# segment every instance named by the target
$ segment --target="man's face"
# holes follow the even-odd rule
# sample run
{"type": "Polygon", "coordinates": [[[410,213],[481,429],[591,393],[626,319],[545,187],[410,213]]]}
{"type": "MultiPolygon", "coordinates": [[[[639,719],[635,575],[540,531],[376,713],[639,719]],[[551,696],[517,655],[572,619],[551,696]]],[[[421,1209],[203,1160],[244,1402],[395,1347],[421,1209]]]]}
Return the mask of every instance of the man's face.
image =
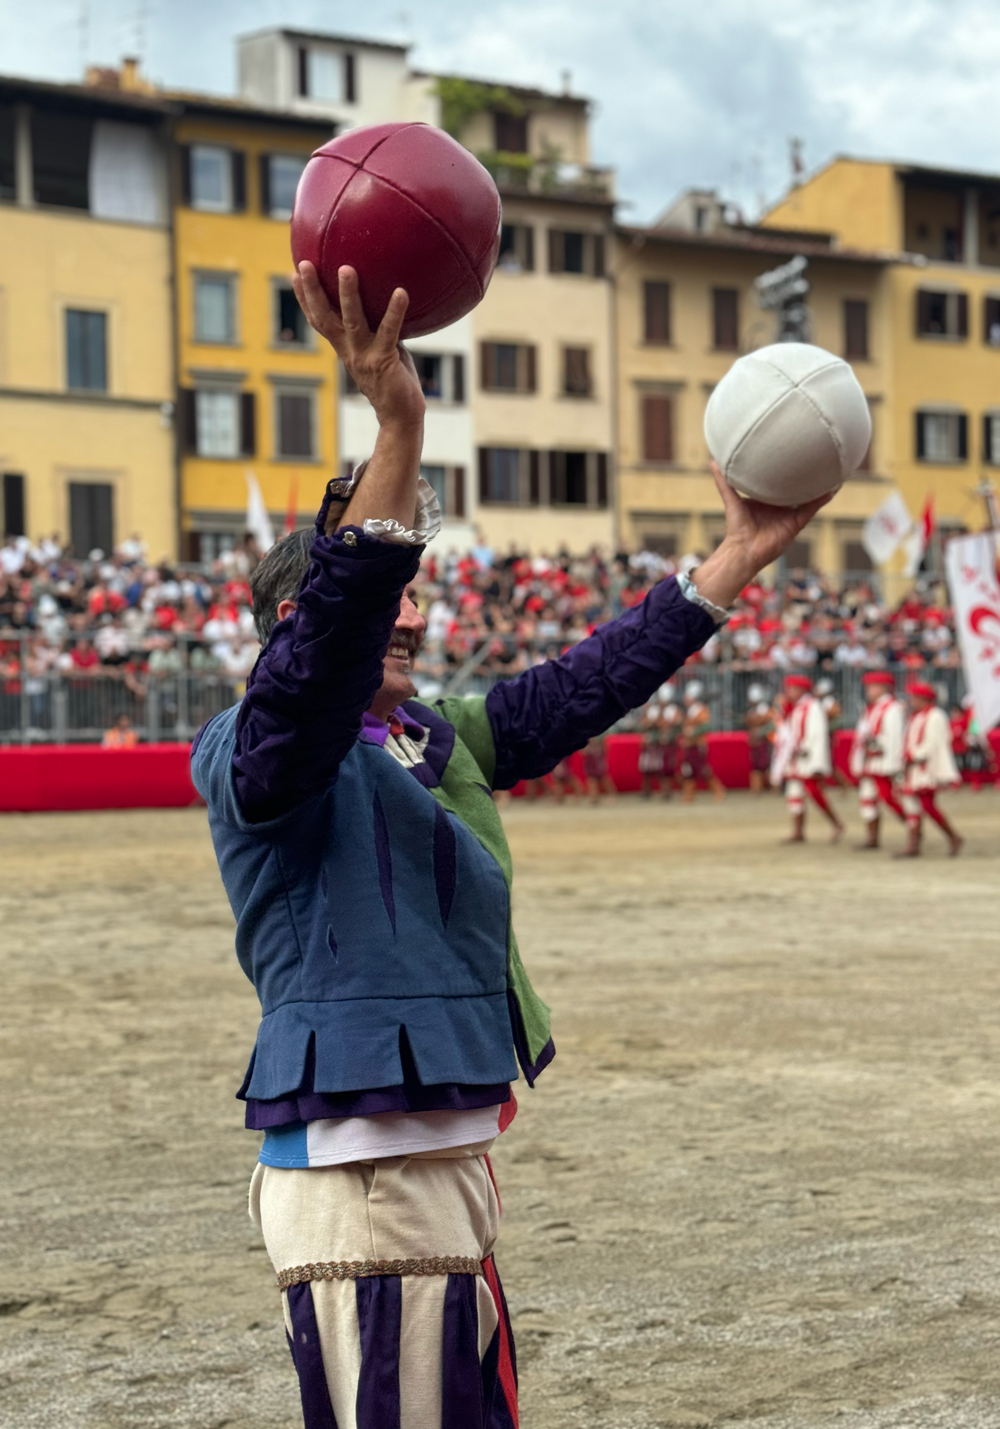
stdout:
{"type": "Polygon", "coordinates": [[[397,620],[383,664],[383,682],[371,706],[373,712],[383,719],[401,703],[417,694],[412,679],[413,664],[423,640],[427,624],[408,594],[404,594],[397,620]]]}
{"type": "Polygon", "coordinates": [[[880,684],[870,684],[864,686],[864,697],[867,704],[872,705],[889,692],[888,687],[880,684]]]}

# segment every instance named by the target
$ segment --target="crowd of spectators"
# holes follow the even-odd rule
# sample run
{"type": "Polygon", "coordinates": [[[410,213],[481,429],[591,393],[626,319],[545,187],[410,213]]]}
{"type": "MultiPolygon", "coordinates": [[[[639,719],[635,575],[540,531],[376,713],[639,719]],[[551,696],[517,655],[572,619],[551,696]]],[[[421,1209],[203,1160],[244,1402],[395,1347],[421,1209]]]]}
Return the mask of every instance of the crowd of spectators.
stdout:
{"type": "Polygon", "coordinates": [[[245,680],[259,652],[253,621],[248,577],[258,557],[251,538],[220,557],[208,572],[148,563],[142,540],[136,536],[122,543],[110,556],[94,550],[84,561],[68,556],[55,537],[32,542],[23,537],[9,539],[0,549],[0,680],[28,679],[29,689],[55,674],[81,681],[98,674],[120,680],[139,697],[149,677],[176,675],[184,670],[245,680]]]}
{"type": "MultiPolygon", "coordinates": [[[[259,556],[250,536],[204,570],[149,563],[141,539],[133,537],[107,556],[95,551],[85,560],[69,557],[54,537],[35,543],[12,537],[0,549],[0,678],[108,675],[139,688],[150,677],[175,675],[184,670],[244,681],[258,654],[248,578],[259,556]]],[[[417,672],[426,688],[445,683],[464,666],[491,675],[515,674],[585,638],[595,627],[639,602],[671,565],[649,551],[606,558],[599,552],[532,557],[514,550],[502,555],[481,544],[464,554],[429,552],[416,582],[416,598],[427,620],[427,633],[417,672]]],[[[838,667],[868,668],[886,666],[908,672],[950,668],[960,663],[944,587],[919,581],[895,607],[882,602],[872,581],[860,577],[840,586],[821,576],[796,569],[777,588],[754,582],[744,590],[731,619],[694,659],[739,670],[831,672],[838,667]]]]}
{"type": "MultiPolygon", "coordinates": [[[[502,556],[481,545],[463,556],[427,556],[419,576],[420,603],[429,623],[421,663],[426,676],[445,681],[466,663],[496,675],[516,673],[586,637],[596,626],[641,601],[652,584],[674,567],[651,553],[619,554],[609,561],[597,553],[532,558],[516,552],[502,556]]],[[[739,670],[829,672],[841,667],[860,669],[887,666],[907,673],[957,667],[960,662],[944,586],[921,580],[893,607],[881,600],[872,581],[860,576],[841,585],[807,571],[793,570],[778,588],[755,582],[745,589],[730,620],[693,660],[739,670]]]]}

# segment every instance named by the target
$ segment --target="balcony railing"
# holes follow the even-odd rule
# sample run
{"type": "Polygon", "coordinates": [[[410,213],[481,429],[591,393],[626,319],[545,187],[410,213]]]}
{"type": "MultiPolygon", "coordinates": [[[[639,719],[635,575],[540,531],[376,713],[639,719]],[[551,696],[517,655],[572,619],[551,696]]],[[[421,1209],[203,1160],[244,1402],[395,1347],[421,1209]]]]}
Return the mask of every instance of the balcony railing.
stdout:
{"type": "Polygon", "coordinates": [[[612,201],[614,197],[614,169],[568,163],[559,159],[498,151],[480,152],[477,156],[501,188],[517,190],[536,196],[578,197],[582,200],[612,201]]]}

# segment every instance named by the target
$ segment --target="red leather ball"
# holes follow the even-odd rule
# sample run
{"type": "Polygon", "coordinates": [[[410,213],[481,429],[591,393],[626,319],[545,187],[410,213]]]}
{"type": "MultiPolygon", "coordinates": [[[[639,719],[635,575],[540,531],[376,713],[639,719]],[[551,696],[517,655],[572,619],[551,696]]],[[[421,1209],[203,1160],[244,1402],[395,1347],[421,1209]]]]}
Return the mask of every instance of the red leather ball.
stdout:
{"type": "Polygon", "coordinates": [[[405,288],[410,300],[402,331],[403,338],[428,334],[460,319],[481,301],[495,266],[499,247],[501,207],[496,185],[484,167],[446,132],[425,124],[396,122],[357,128],[337,137],[314,153],[300,179],[291,224],[293,262],[312,261],[331,304],[339,311],[337,271],[342,264],[356,268],[365,315],[372,330],[379,324],[395,287],[405,288]]]}

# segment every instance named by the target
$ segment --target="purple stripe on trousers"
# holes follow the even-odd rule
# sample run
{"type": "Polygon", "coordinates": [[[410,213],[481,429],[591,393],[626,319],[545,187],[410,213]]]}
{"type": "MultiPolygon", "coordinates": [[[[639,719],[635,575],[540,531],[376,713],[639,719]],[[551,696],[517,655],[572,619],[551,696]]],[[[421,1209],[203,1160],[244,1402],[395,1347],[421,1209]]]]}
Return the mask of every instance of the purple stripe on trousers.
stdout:
{"type": "Polygon", "coordinates": [[[481,1429],[485,1422],[483,1377],[479,1359],[478,1334],[477,1276],[450,1273],[445,1294],[442,1347],[442,1404],[441,1429],[481,1429]]]}
{"type": "Polygon", "coordinates": [[[291,1285],[286,1291],[293,1333],[287,1337],[299,1382],[305,1429],[338,1429],[331,1401],[323,1363],[318,1330],[310,1283],[291,1285]]]}
{"type": "Polygon", "coordinates": [[[396,916],[393,890],[391,849],[386,815],[377,789],[373,801],[373,819],[375,848],[382,899],[394,934],[396,930],[396,916]]]}
{"type": "Polygon", "coordinates": [[[362,1357],[356,1403],[356,1429],[400,1429],[399,1361],[402,1301],[401,1278],[397,1276],[361,1277],[355,1282],[362,1357]]]}

